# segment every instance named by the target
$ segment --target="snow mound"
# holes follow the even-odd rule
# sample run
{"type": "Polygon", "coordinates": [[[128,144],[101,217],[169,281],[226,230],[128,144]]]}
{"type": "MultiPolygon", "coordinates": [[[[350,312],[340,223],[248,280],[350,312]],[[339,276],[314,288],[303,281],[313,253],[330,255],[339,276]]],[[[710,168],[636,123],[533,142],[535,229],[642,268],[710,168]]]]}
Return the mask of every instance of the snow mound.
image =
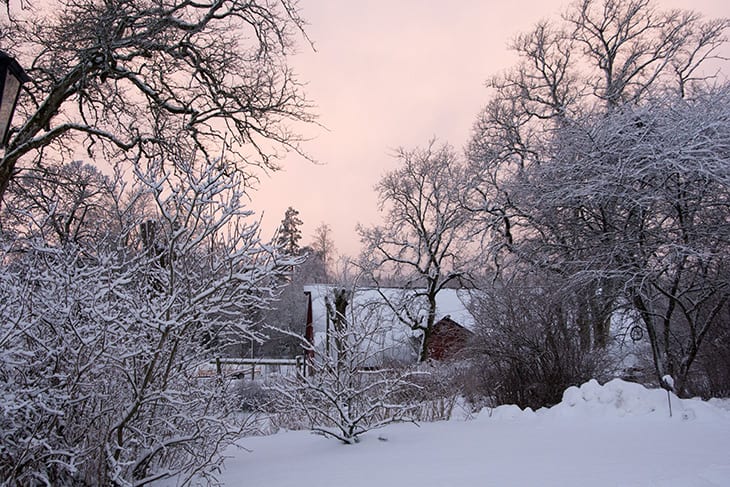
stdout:
{"type": "Polygon", "coordinates": [[[570,387],[564,392],[562,402],[551,409],[552,413],[558,416],[569,416],[573,415],[590,416],[602,416],[617,417],[658,415],[662,417],[669,417],[670,400],[672,403],[672,415],[683,415],[688,419],[694,419],[694,414],[690,412],[691,409],[685,407],[675,395],[670,393],[668,398],[666,391],[661,389],[648,389],[639,384],[627,382],[615,379],[602,386],[596,380],[592,380],[578,387],[570,387]]]}
{"type": "Polygon", "coordinates": [[[492,419],[511,421],[526,419],[534,418],[534,413],[532,409],[528,407],[523,410],[516,405],[502,405],[487,411],[488,416],[492,419]]]}
{"type": "Polygon", "coordinates": [[[718,408],[728,411],[730,411],[730,398],[712,398],[708,400],[708,403],[718,408]]]}
{"type": "Polygon", "coordinates": [[[544,408],[534,412],[528,408],[523,410],[513,405],[500,406],[493,409],[485,408],[479,416],[495,420],[515,420],[538,416],[554,418],[614,418],[637,417],[661,420],[695,420],[710,421],[730,418],[730,412],[713,404],[697,399],[680,399],[674,394],[661,389],[649,389],[639,384],[614,379],[601,386],[596,380],[591,380],[579,387],[573,386],[565,390],[561,403],[549,408],[544,408]]]}

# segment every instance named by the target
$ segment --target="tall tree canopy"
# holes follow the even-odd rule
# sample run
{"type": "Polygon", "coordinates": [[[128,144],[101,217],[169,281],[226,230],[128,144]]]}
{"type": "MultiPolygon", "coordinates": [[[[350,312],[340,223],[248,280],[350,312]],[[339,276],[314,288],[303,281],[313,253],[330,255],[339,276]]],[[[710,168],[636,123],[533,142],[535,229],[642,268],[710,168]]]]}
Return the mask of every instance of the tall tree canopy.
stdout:
{"type": "Polygon", "coordinates": [[[608,344],[611,318],[620,309],[625,317],[636,317],[649,336],[658,378],[676,374],[678,389],[686,388],[691,365],[707,326],[725,312],[727,282],[721,279],[726,238],[724,201],[727,195],[727,87],[713,87],[715,69],[708,66],[710,61],[719,62],[729,19],[708,20],[693,11],[659,11],[650,0],[579,0],[557,22],[545,21],[516,39],[512,46],[521,58],[514,68],[488,81],[495,94],[477,120],[468,151],[475,186],[467,201],[491,236],[486,252],[504,273],[517,273],[537,269],[554,273],[566,286],[564,305],[572,301],[571,325],[577,328],[584,348],[602,348],[608,344]],[[704,231],[701,220],[712,226],[712,232],[704,231]]]}
{"type": "Polygon", "coordinates": [[[293,36],[304,24],[294,3],[289,0],[270,1],[214,0],[199,2],[184,0],[79,0],[71,2],[53,1],[27,4],[9,19],[0,19],[0,49],[16,57],[32,80],[23,87],[10,141],[0,163],[0,200],[12,176],[27,166],[43,167],[50,156],[60,162],[82,147],[89,157],[111,162],[159,159],[176,160],[181,153],[196,151],[198,156],[212,161],[225,150],[230,159],[237,161],[228,170],[247,173],[252,166],[276,167],[277,148],[299,151],[298,138],[283,121],[311,120],[306,102],[285,58],[293,48],[293,36]]]}

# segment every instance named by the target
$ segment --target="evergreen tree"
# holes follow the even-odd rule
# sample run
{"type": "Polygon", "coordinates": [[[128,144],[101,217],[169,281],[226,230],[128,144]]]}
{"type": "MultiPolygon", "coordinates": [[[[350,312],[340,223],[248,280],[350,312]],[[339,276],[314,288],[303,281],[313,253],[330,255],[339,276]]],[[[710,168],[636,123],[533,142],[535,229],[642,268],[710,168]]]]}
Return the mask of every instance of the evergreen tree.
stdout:
{"type": "Polygon", "coordinates": [[[293,256],[299,255],[300,251],[299,242],[302,237],[301,231],[299,228],[303,223],[299,216],[299,212],[291,206],[286,210],[284,218],[278,230],[278,234],[276,239],[277,243],[286,254],[293,256]]]}

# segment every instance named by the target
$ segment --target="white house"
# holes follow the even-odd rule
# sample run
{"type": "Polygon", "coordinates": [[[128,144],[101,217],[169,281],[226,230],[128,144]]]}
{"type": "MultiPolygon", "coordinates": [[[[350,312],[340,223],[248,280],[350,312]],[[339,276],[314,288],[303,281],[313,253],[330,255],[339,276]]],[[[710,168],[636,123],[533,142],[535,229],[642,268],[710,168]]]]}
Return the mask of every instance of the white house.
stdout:
{"type": "MultiPolygon", "coordinates": [[[[381,360],[391,359],[411,362],[417,359],[421,341],[421,332],[413,330],[397,317],[407,313],[425,323],[426,315],[426,303],[425,298],[417,296],[417,291],[397,288],[369,288],[361,287],[348,290],[352,292],[346,312],[346,318],[350,326],[356,326],[369,335],[367,347],[378,351],[381,360]]],[[[332,350],[333,324],[327,312],[326,298],[333,301],[336,286],[324,285],[304,285],[304,291],[310,298],[311,327],[309,333],[316,349],[322,351],[332,350]]],[[[448,316],[452,320],[468,330],[474,328],[474,319],[467,309],[470,295],[468,290],[444,289],[437,296],[436,321],[448,316]]]]}

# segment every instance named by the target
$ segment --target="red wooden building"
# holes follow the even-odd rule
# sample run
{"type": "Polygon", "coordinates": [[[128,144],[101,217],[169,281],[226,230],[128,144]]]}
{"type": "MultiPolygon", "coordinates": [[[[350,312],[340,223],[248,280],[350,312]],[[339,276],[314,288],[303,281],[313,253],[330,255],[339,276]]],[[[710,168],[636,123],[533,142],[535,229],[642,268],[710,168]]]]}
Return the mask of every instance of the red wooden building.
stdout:
{"type": "Polygon", "coordinates": [[[466,345],[469,339],[473,335],[470,331],[453,320],[448,315],[435,323],[427,344],[428,352],[428,357],[434,360],[444,361],[457,357],[459,353],[466,345]]]}

